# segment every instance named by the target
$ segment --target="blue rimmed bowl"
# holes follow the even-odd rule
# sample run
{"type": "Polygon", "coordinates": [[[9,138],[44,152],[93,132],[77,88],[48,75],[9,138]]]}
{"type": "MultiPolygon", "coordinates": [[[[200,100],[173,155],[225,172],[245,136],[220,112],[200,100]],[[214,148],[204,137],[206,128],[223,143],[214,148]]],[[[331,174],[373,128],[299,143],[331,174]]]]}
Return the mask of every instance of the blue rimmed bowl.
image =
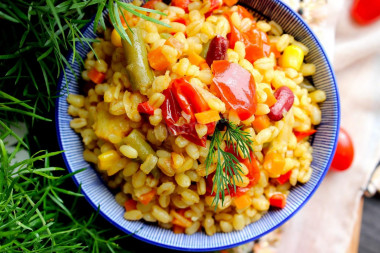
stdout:
{"type": "MultiPolygon", "coordinates": [[[[65,151],[63,157],[69,172],[74,172],[83,168],[90,168],[73,176],[75,183],[81,186],[82,192],[87,200],[96,210],[99,205],[101,215],[122,231],[128,233],[136,232],[133,236],[143,241],[160,246],[178,250],[195,251],[208,251],[233,247],[258,238],[277,228],[294,215],[308,201],[320,184],[330,165],[336,146],[340,120],[340,112],[339,97],[334,74],[328,59],[320,43],[306,23],[302,20],[300,16],[279,0],[243,0],[238,2],[253,10],[259,15],[265,18],[276,21],[286,33],[293,35],[295,39],[309,47],[310,51],[305,59],[309,63],[315,63],[318,72],[313,76],[313,82],[316,87],[325,91],[328,99],[321,105],[322,121],[312,141],[313,153],[313,160],[311,164],[313,171],[310,181],[305,184],[292,188],[288,197],[286,208],[279,210],[271,210],[256,222],[247,226],[242,230],[229,233],[217,233],[211,237],[202,232],[191,235],[175,234],[170,230],[163,229],[154,224],[149,224],[138,221],[128,221],[123,218],[124,209],[116,203],[113,195],[89,163],[82,158],[83,146],[80,136],[73,131],[69,125],[72,118],[67,114],[68,106],[66,101],[67,89],[71,93],[79,94],[81,89],[75,76],[80,77],[82,68],[79,62],[75,61],[71,66],[75,75],[66,67],[66,76],[68,83],[66,88],[66,79],[61,76],[58,88],[60,95],[56,101],[56,127],[60,148],[65,151]]],[[[76,48],[82,58],[86,58],[87,52],[91,49],[87,46],[77,42],[76,48]]],[[[83,30],[84,37],[95,38],[96,36],[93,32],[93,22],[83,30]]],[[[73,56],[72,51],[68,58],[68,62],[72,62],[73,56]]]]}

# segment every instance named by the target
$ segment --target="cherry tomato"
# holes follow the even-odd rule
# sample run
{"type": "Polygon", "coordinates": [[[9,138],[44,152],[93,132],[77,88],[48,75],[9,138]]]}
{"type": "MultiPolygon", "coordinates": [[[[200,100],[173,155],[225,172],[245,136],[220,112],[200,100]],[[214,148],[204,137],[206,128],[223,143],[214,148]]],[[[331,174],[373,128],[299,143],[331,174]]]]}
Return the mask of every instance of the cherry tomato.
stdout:
{"type": "Polygon", "coordinates": [[[378,0],[355,0],[353,3],[351,11],[351,15],[357,23],[361,24],[362,25],[366,25],[370,24],[374,22],[380,18],[380,1],[378,0]]]}
{"type": "Polygon", "coordinates": [[[330,167],[332,170],[339,171],[343,171],[348,169],[351,165],[353,161],[354,155],[354,150],[353,143],[350,137],[346,131],[342,128],[340,128],[337,147],[332,163],[330,167]]]}

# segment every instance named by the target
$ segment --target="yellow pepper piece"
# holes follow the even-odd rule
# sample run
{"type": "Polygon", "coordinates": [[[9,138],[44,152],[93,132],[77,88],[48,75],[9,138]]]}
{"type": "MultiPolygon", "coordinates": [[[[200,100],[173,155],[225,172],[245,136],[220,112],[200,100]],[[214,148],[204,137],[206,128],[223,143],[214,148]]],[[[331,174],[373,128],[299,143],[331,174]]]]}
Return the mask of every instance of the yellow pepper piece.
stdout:
{"type": "Polygon", "coordinates": [[[279,65],[282,67],[287,68],[289,67],[299,71],[303,62],[304,57],[304,53],[300,47],[293,45],[289,45],[291,46],[286,47],[282,55],[279,60],[279,65]]]}
{"type": "Polygon", "coordinates": [[[281,154],[272,152],[265,155],[263,166],[266,171],[268,172],[270,177],[277,177],[285,172],[282,170],[284,169],[285,163],[285,159],[281,154]]]}
{"type": "Polygon", "coordinates": [[[118,160],[117,160],[111,168],[107,169],[107,175],[110,176],[111,176],[115,174],[121,170],[125,168],[128,162],[127,158],[122,158],[118,160]]]}
{"type": "Polygon", "coordinates": [[[120,155],[114,150],[111,150],[107,151],[98,156],[98,165],[100,170],[108,170],[115,166],[120,159],[120,155]]]}
{"type": "Polygon", "coordinates": [[[112,44],[116,47],[122,47],[122,42],[120,41],[122,41],[121,37],[117,31],[118,30],[114,29],[113,30],[111,34],[111,40],[112,44]]]}
{"type": "Polygon", "coordinates": [[[251,199],[248,194],[244,194],[244,195],[235,198],[234,201],[236,208],[237,209],[243,209],[249,207],[251,204],[251,199]]]}
{"type": "Polygon", "coordinates": [[[220,117],[219,112],[214,110],[210,110],[199,113],[196,113],[195,116],[197,120],[198,123],[202,124],[206,124],[217,121],[221,118],[220,117]]]}

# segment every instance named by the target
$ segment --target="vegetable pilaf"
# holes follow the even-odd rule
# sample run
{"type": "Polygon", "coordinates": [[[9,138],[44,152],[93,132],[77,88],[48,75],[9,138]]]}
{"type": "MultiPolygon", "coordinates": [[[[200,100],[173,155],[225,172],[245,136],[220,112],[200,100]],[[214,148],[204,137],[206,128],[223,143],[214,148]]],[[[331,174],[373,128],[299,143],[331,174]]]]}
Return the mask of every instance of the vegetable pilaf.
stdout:
{"type": "MultiPolygon", "coordinates": [[[[94,164],[110,187],[119,191],[115,197],[117,202],[125,208],[124,218],[128,220],[141,220],[153,222],[176,233],[192,234],[203,229],[208,235],[242,229],[247,225],[260,219],[270,208],[284,208],[290,188],[298,183],[306,183],[311,175],[312,148],[307,140],[315,131],[314,126],[321,122],[321,112],[318,105],[326,99],[325,92],[316,89],[305,77],[313,75],[316,71],[315,64],[304,63],[304,56],[308,54],[308,48],[288,34],[283,34],[282,28],[273,21],[257,21],[249,11],[232,0],[207,0],[203,1],[175,0],[169,5],[157,0],[152,0],[142,6],[153,10],[145,13],[152,19],[146,20],[128,12],[120,12],[120,18],[130,41],[121,38],[117,30],[113,28],[105,28],[103,37],[94,43],[84,62],[82,77],[87,83],[85,87],[86,96],[69,94],[67,100],[69,104],[68,113],[75,118],[69,124],[75,131],[81,134],[85,148],[83,154],[85,160],[94,164]]],[[[135,0],[134,5],[142,5],[135,0]]]]}

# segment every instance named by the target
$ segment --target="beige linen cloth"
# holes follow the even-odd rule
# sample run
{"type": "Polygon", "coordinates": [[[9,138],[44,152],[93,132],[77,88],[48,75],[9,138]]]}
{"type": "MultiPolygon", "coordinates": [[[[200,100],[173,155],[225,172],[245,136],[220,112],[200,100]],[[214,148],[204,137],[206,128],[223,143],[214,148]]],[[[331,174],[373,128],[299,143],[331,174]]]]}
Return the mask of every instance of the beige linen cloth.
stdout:
{"type": "Polygon", "coordinates": [[[283,234],[276,250],[278,252],[339,253],[345,253],[349,249],[363,188],[365,186],[371,172],[380,158],[380,21],[368,26],[358,26],[351,20],[349,12],[353,0],[329,0],[328,26],[335,31],[335,41],[334,50],[330,49],[332,37],[321,37],[322,43],[326,45],[331,58],[336,75],[339,88],[341,105],[341,126],[347,130],[354,142],[355,154],[353,165],[349,170],[342,172],[329,171],[321,185],[309,202],[284,227],[283,234]]]}

